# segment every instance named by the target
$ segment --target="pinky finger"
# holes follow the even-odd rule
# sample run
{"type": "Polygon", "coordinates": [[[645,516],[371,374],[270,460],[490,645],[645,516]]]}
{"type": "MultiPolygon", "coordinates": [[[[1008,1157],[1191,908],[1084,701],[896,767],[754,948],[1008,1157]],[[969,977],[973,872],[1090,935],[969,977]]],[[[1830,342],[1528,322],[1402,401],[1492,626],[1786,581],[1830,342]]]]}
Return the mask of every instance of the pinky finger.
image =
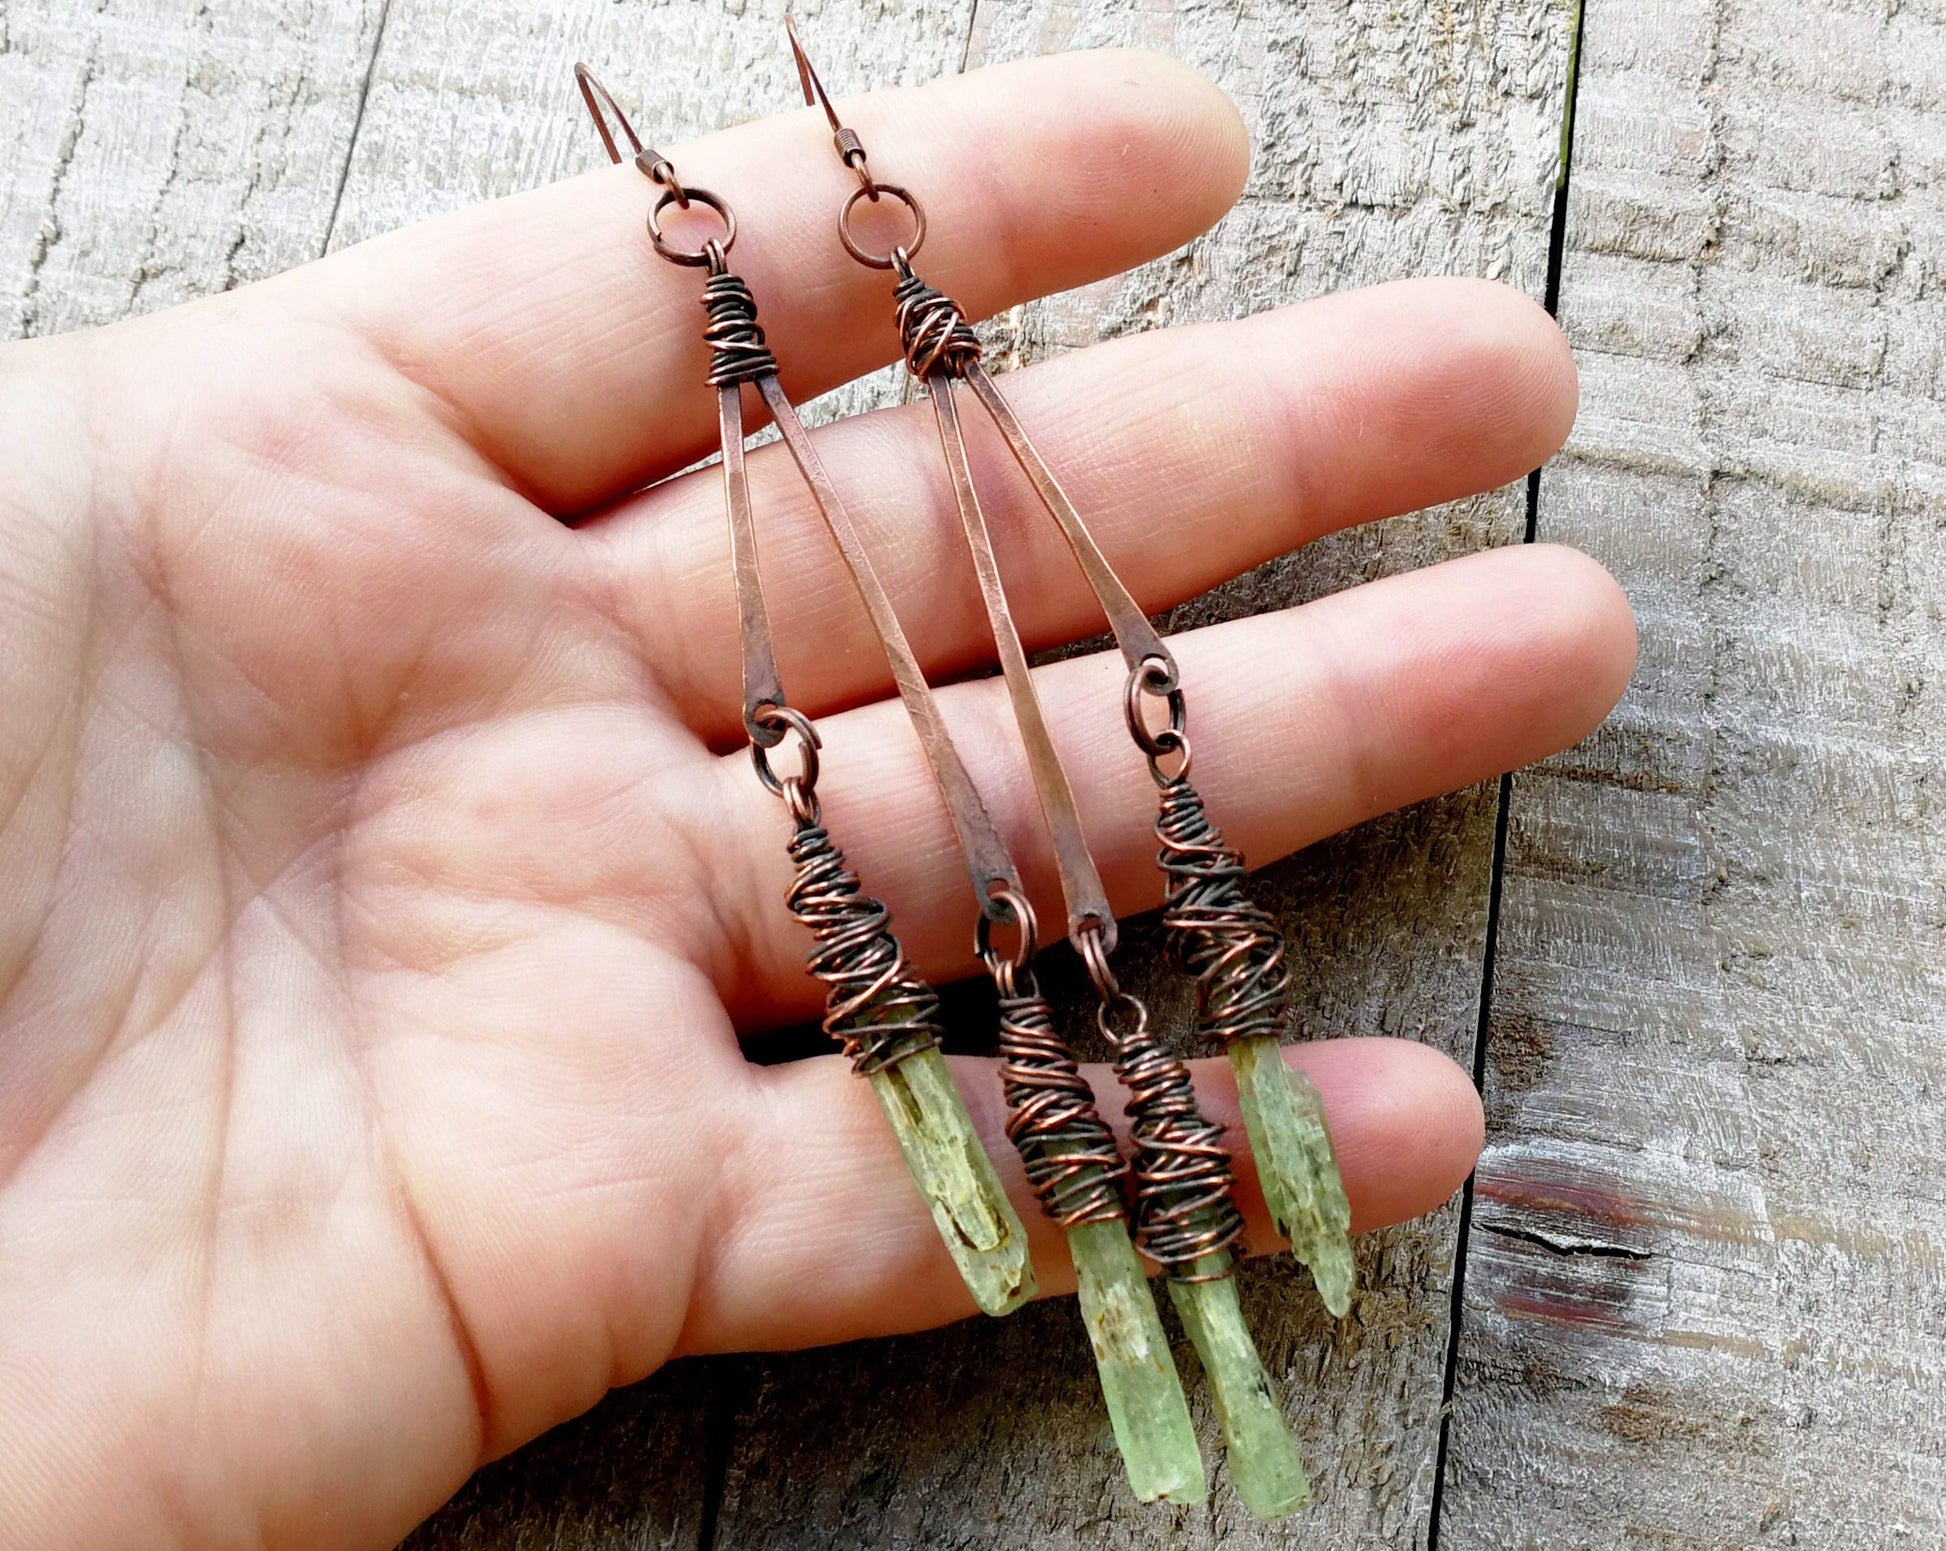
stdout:
{"type": "MultiPolygon", "coordinates": [[[[750,1107],[736,1152],[724,1160],[716,1231],[704,1254],[678,1349],[682,1353],[803,1347],[926,1328],[975,1312],[925,1207],[905,1175],[899,1153],[869,1088],[836,1056],[761,1069],[746,1095],[750,1107]]],[[[1477,1158],[1483,1132],[1480,1100],[1466,1074],[1443,1054],[1407,1040],[1349,1039],[1290,1047],[1285,1059],[1306,1069],[1323,1096],[1357,1231],[1369,1231],[1434,1209],[1462,1183],[1477,1158]]],[[[954,1076],[1028,1230],[1042,1294],[1071,1292],[1074,1278],[1058,1230],[1039,1213],[1003,1127],[1005,1117],[996,1063],[956,1057],[954,1076]]],[[[1227,1128],[1253,1251],[1276,1245],[1242,1138],[1236,1091],[1226,1063],[1207,1059],[1190,1063],[1203,1110],[1227,1128]]],[[[1115,1080],[1105,1066],[1084,1067],[1105,1117],[1126,1137],[1115,1080]]]]}

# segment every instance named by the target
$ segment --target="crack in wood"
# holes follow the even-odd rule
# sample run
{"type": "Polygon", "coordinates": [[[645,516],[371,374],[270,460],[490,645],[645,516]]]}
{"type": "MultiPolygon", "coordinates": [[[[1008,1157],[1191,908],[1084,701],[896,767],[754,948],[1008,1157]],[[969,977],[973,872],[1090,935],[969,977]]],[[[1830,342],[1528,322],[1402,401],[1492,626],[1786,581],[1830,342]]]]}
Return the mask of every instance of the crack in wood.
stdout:
{"type": "Polygon", "coordinates": [[[1652,1252],[1639,1250],[1597,1239],[1577,1239],[1545,1234],[1532,1229],[1514,1227],[1503,1222],[1482,1221],[1476,1215],[1473,1225],[1477,1231],[1499,1237],[1528,1243],[1564,1258],[1584,1256],[1621,1259],[1645,1263],[1656,1258],[1652,1252]]]}

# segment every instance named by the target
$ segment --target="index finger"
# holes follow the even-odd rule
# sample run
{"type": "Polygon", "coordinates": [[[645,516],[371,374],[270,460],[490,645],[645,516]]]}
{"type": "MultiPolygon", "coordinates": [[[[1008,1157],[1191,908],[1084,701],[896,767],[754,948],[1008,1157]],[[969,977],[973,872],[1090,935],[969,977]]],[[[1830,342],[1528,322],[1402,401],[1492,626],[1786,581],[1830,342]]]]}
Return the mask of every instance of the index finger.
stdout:
{"type": "MultiPolygon", "coordinates": [[[[627,163],[390,234],[332,256],[311,272],[315,283],[400,371],[441,400],[469,441],[535,499],[556,512],[586,511],[712,451],[717,424],[699,303],[703,271],[671,264],[652,252],[644,221],[660,190],[627,163]]],[[[1217,219],[1239,193],[1249,154],[1242,125],[1229,101],[1201,76],[1160,55],[1107,50],[1032,60],[839,103],[867,146],[876,177],[909,188],[926,206],[929,233],[919,268],[975,317],[1114,273],[1180,245],[1217,219]]],[[[837,212],[857,182],[836,157],[823,117],[806,108],[663,149],[687,187],[709,189],[735,210],[739,230],[730,266],[750,283],[788,392],[809,397],[897,358],[890,275],[855,262],[838,241],[837,212]]],[[[631,115],[653,144],[653,113],[631,115]]],[[[626,80],[608,82],[626,103],[626,80]]]]}

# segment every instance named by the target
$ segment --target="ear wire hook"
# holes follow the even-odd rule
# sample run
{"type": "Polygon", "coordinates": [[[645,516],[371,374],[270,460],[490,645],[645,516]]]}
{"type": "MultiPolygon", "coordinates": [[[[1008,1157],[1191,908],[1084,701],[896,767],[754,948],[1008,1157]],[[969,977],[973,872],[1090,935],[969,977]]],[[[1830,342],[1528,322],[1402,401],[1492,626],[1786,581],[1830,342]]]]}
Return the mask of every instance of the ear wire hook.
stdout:
{"type": "Polygon", "coordinates": [[[784,20],[807,106],[821,107],[833,131],[833,142],[844,164],[856,174],[859,184],[841,208],[838,224],[842,245],[859,262],[873,268],[901,270],[918,253],[927,233],[927,219],[924,207],[908,189],[892,183],[875,181],[870,171],[865,150],[856,131],[843,124],[803,46],[793,17],[787,13],[784,20]],[[883,196],[889,196],[910,214],[913,230],[905,242],[882,254],[868,249],[853,228],[852,217],[860,198],[878,204],[883,196]]]}
{"type": "Polygon", "coordinates": [[[713,276],[726,273],[726,256],[736,239],[737,223],[734,211],[721,197],[701,187],[684,188],[668,158],[658,151],[644,146],[624,111],[586,63],[577,63],[573,70],[584,101],[613,163],[624,160],[608,119],[611,112],[633,154],[634,165],[663,191],[650,209],[647,225],[655,250],[666,259],[685,266],[707,267],[713,276]],[[662,221],[663,212],[672,204],[687,212],[694,203],[713,211],[722,221],[723,231],[697,249],[686,251],[669,243],[662,221]]]}
{"type": "Polygon", "coordinates": [[[834,143],[844,164],[856,174],[865,196],[875,202],[879,199],[881,186],[872,179],[867,162],[867,154],[856,132],[842,123],[822,82],[803,47],[793,16],[786,12],[785,23],[806,104],[822,108],[833,134],[834,143]]]}
{"type": "Polygon", "coordinates": [[[624,159],[608,120],[611,113],[628,143],[638,170],[672,194],[678,206],[687,210],[691,198],[677,177],[672,163],[658,151],[644,146],[625,113],[605,86],[586,63],[578,61],[573,69],[579,89],[611,161],[619,164],[624,159]]]}

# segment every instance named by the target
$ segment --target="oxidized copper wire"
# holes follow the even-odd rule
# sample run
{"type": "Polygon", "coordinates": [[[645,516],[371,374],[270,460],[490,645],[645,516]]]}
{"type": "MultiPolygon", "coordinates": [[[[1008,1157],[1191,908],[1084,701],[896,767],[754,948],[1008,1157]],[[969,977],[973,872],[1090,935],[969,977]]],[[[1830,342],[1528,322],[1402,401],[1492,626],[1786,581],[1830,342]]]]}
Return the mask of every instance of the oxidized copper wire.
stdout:
{"type": "Polygon", "coordinates": [[[1151,1031],[1145,1007],[1116,983],[1098,932],[1090,930],[1076,940],[1101,999],[1097,1021],[1115,1049],[1115,1072],[1127,1091],[1134,1152],[1132,1167],[1137,1243],[1176,1281],[1218,1280],[1234,1271],[1234,1258],[1228,1253],[1241,1237],[1245,1222],[1233,1201],[1233,1170],[1223,1142],[1224,1128],[1201,1114],[1186,1064],[1163,1047],[1151,1031]],[[1118,1014],[1127,1026],[1116,1027],[1118,1014]]]}
{"type": "Polygon", "coordinates": [[[1166,666],[1169,687],[1180,681],[1171,652],[1107,560],[1060,483],[1040,455],[1000,390],[983,366],[975,365],[966,372],[966,382],[982,403],[1043,504],[1056,521],[1090,587],[1102,607],[1122,655],[1132,671],[1144,671],[1144,664],[1153,659],[1166,666]]]}
{"type": "MultiPolygon", "coordinates": [[[[672,263],[708,268],[701,300],[708,316],[704,338],[710,353],[709,383],[718,390],[726,513],[730,527],[743,660],[744,718],[756,771],[764,786],[783,800],[795,826],[788,848],[796,873],[785,898],[792,913],[814,936],[808,969],[828,987],[823,1027],[842,1047],[860,1076],[881,1072],[939,1043],[938,996],[914,971],[892,932],[886,905],[866,893],[822,823],[817,791],[820,739],[807,717],[786,705],[777,673],[763,594],[743,450],[742,383],[756,383],[789,433],[803,434],[776,380],[776,367],[747,284],[727,270],[726,255],[736,236],[735,216],[727,204],[704,188],[683,189],[666,157],[644,147],[622,110],[585,64],[576,66],[576,79],[612,160],[622,159],[604,109],[613,113],[640,169],[664,190],[652,208],[648,226],[656,251],[672,263]],[[703,205],[721,215],[726,230],[692,253],[666,244],[657,218],[670,203],[703,205]],[[797,773],[779,777],[767,752],[794,731],[801,759],[797,773]]],[[[812,487],[823,505],[821,469],[812,487]]]]}
{"type": "Polygon", "coordinates": [[[700,298],[709,318],[703,336],[712,356],[708,381],[713,388],[732,388],[776,372],[777,364],[758,322],[755,301],[746,283],[739,276],[713,266],[700,298]]]}
{"type": "Polygon", "coordinates": [[[910,192],[901,186],[887,183],[876,183],[853,191],[841,207],[838,226],[841,242],[851,256],[863,265],[878,269],[892,269],[898,266],[902,258],[908,259],[922,247],[927,233],[927,221],[923,206],[910,192]],[[852,229],[852,217],[859,200],[868,198],[876,203],[882,195],[888,195],[905,206],[913,219],[914,229],[909,239],[884,254],[875,254],[863,246],[852,229]]]}
{"type": "Polygon", "coordinates": [[[901,277],[894,288],[895,316],[907,369],[922,381],[936,372],[959,378],[981,361],[982,345],[972,327],[967,323],[957,303],[918,277],[909,266],[910,253],[901,251],[895,264],[901,277]]]}
{"type": "Polygon", "coordinates": [[[705,251],[710,270],[701,299],[708,317],[703,336],[710,353],[709,383],[718,389],[720,437],[726,512],[729,524],[743,661],[744,724],[762,775],[766,774],[761,752],[782,737],[781,728],[764,712],[785,705],[763,598],[754,523],[744,462],[744,426],[741,384],[776,368],[757,318],[754,299],[743,280],[724,269],[725,249],[712,243],[705,251]]]}
{"type": "Polygon", "coordinates": [[[1117,1221],[1127,1216],[1119,1188],[1128,1171],[1111,1130],[1100,1117],[1089,1086],[1056,1029],[1052,1009],[1040,991],[1030,968],[1036,945],[1032,910],[1023,897],[1009,900],[1018,919],[1021,937],[1013,956],[1003,957],[991,950],[982,918],[981,952],[999,992],[1001,1078],[1009,1110],[1006,1132],[1022,1156],[1029,1182],[1046,1215],[1064,1229],[1083,1223],[1117,1221]]]}
{"type": "MultiPolygon", "coordinates": [[[[936,383],[933,398],[965,528],[1043,809],[1050,819],[1072,932],[1086,923],[1112,942],[1116,923],[1082,832],[1075,800],[1049,738],[1019,637],[1008,614],[1002,584],[972,481],[953,401],[943,384],[978,363],[980,344],[952,301],[916,278],[909,263],[927,235],[924,207],[907,190],[873,180],[858,136],[840,122],[787,17],[806,101],[823,107],[841,158],[860,180],[840,208],[838,227],[843,246],[862,265],[897,270],[898,320],[908,363],[916,374],[936,383]],[[882,257],[865,249],[851,228],[858,201],[884,196],[905,204],[915,226],[907,242],[882,257]]],[[[950,783],[941,779],[982,902],[977,944],[1000,995],[1003,1085],[1009,1105],[1008,1129],[1045,1214],[1065,1228],[1124,1218],[1120,1184],[1127,1167],[1031,973],[1035,918],[1010,866],[1002,878],[983,868],[968,841],[1004,851],[971,790],[978,822],[968,825],[950,783]],[[991,922],[1012,918],[1021,932],[1016,954],[1006,958],[990,949],[991,922]]],[[[889,643],[904,641],[887,604],[879,627],[889,643]]],[[[907,699],[930,750],[930,732],[913,697],[907,699]]],[[[786,423],[783,430],[795,453],[803,438],[786,423]]]]}
{"type": "Polygon", "coordinates": [[[664,192],[651,207],[646,221],[654,250],[665,259],[682,266],[721,269],[724,256],[734,244],[738,232],[734,211],[717,196],[704,189],[669,189],[664,192]],[[677,248],[667,240],[662,224],[662,214],[672,203],[686,209],[694,205],[703,205],[717,214],[723,222],[724,232],[694,250],[677,248]]]}
{"type": "MultiPolygon", "coordinates": [[[[897,318],[907,368],[930,385],[936,406],[950,401],[952,380],[964,380],[988,410],[1010,450],[1061,529],[1103,609],[1129,668],[1123,706],[1130,734],[1145,754],[1161,795],[1157,827],[1168,898],[1163,917],[1179,960],[1197,980],[1199,1032],[1220,1047],[1239,1037],[1281,1036],[1289,1004],[1290,978],[1285,943],[1269,914],[1250,900],[1241,885],[1246,870],[1241,854],[1227,846],[1187,778],[1190,760],[1184,697],[1174,659],[1095,543],[1085,523],[981,363],[978,341],[955,303],[912,273],[906,253],[898,253],[897,318]],[[1142,710],[1149,698],[1166,702],[1167,725],[1151,729],[1142,710]],[[1173,771],[1163,768],[1172,754],[1181,756],[1173,771]]],[[[836,115],[799,48],[800,71],[837,129],[836,115]]],[[[939,412],[950,465],[958,437],[956,418],[943,408],[939,412]]],[[[962,492],[962,510],[977,513],[977,496],[962,492]]],[[[997,616],[1005,614],[1005,599],[988,598],[989,612],[997,616]]]]}
{"type": "Polygon", "coordinates": [[[1021,892],[1015,865],[953,743],[943,715],[899,621],[889,597],[807,432],[774,373],[756,382],[878,632],[899,693],[918,734],[923,751],[944,798],[984,916],[1003,923],[1009,919],[1003,897],[1021,892]]]}
{"type": "Polygon", "coordinates": [[[917,1052],[939,1045],[938,996],[913,970],[890,930],[888,907],[865,892],[821,822],[815,795],[794,775],[783,782],[797,824],[788,848],[797,873],[785,897],[789,909],[817,940],[808,962],[811,973],[830,987],[822,1028],[841,1044],[856,1073],[862,1076],[882,1071],[917,1052]]]}
{"type": "Polygon", "coordinates": [[[655,182],[669,191],[680,206],[686,209],[691,197],[677,178],[673,165],[659,153],[644,146],[618,103],[585,63],[577,63],[574,73],[583,98],[611,161],[618,163],[623,159],[607,120],[608,112],[613,114],[627,141],[638,169],[655,182]]]}
{"type": "Polygon", "coordinates": [[[1175,682],[1173,665],[1154,658],[1144,660],[1126,678],[1124,693],[1124,715],[1131,737],[1147,756],[1150,772],[1159,787],[1188,773],[1191,755],[1186,734],[1186,701],[1180,686],[1175,682]],[[1163,698],[1168,717],[1165,727],[1150,729],[1144,714],[1143,704],[1147,698],[1163,698]],[[1173,774],[1163,772],[1160,762],[1173,752],[1181,755],[1181,761],[1173,774]]]}
{"type": "Polygon", "coordinates": [[[841,123],[817,73],[801,44],[793,18],[787,11],[785,22],[806,103],[822,108],[828,120],[840,158],[859,178],[861,191],[876,199],[878,190],[886,186],[875,184],[868,169],[866,152],[856,133],[841,123]]]}
{"type": "Polygon", "coordinates": [[[1003,677],[1027,754],[1032,780],[1049,828],[1067,909],[1070,935],[1078,934],[1085,922],[1095,922],[1111,952],[1117,935],[1115,919],[1087,842],[1072,790],[1049,733],[1025,651],[1013,619],[966,452],[952,383],[979,368],[981,345],[956,303],[912,273],[905,250],[894,254],[900,279],[894,290],[896,317],[907,367],[927,384],[964,534],[1003,671],[1003,677]]]}
{"type": "Polygon", "coordinates": [[[1156,835],[1162,846],[1158,859],[1167,879],[1163,920],[1180,963],[1196,979],[1198,1031],[1221,1048],[1238,1038],[1280,1038],[1287,1019],[1292,984],[1284,940],[1267,912],[1248,897],[1241,884],[1246,871],[1242,854],[1228,847],[1193,786],[1180,774],[1162,785],[1156,835]]]}
{"type": "Polygon", "coordinates": [[[1027,754],[1035,790],[1049,828],[1066,905],[1070,935],[1092,920],[1106,935],[1111,949],[1115,934],[1113,912],[1088,845],[1073,792],[1052,741],[1035,688],[1027,656],[1008,609],[1004,587],[971,475],[949,377],[938,374],[928,379],[943,451],[954,490],[964,533],[1003,668],[1003,679],[1027,754]]]}

